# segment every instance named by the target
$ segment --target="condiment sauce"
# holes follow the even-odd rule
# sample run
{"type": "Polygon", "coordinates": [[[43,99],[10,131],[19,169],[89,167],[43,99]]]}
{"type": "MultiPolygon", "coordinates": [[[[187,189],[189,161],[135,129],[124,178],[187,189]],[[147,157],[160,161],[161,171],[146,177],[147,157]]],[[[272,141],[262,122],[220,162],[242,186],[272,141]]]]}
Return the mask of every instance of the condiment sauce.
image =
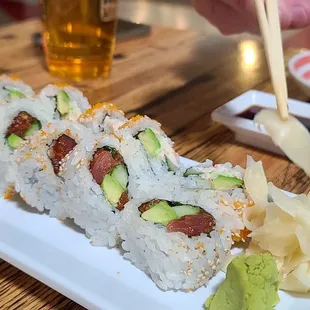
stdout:
{"type": "MultiPolygon", "coordinates": [[[[253,120],[256,114],[263,109],[263,107],[257,106],[251,106],[251,107],[244,111],[236,115],[237,117],[244,118],[249,120],[253,120]]],[[[310,118],[299,117],[299,116],[294,115],[308,130],[310,133],[310,118]]]]}

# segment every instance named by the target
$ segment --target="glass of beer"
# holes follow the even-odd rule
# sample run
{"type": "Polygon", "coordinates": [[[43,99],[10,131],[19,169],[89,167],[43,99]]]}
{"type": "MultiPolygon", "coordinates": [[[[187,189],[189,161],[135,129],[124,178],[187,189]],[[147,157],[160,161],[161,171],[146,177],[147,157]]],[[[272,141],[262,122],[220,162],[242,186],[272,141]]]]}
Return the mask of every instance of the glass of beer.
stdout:
{"type": "Polygon", "coordinates": [[[50,72],[56,76],[72,80],[80,80],[101,77],[108,77],[110,73],[115,45],[115,36],[117,20],[117,0],[40,0],[42,13],[44,47],[47,65],[50,72]]]}

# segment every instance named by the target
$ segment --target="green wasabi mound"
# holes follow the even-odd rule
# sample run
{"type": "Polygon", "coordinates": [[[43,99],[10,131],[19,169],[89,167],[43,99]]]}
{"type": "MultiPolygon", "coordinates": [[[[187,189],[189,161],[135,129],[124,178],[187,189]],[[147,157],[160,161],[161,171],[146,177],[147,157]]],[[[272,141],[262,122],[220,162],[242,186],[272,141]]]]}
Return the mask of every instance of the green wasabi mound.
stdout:
{"type": "Polygon", "coordinates": [[[274,257],[268,254],[259,254],[261,255],[239,256],[232,260],[227,269],[226,279],[219,287],[216,293],[208,298],[203,307],[207,310],[272,310],[279,301],[278,291],[280,282],[280,278],[274,257]]]}

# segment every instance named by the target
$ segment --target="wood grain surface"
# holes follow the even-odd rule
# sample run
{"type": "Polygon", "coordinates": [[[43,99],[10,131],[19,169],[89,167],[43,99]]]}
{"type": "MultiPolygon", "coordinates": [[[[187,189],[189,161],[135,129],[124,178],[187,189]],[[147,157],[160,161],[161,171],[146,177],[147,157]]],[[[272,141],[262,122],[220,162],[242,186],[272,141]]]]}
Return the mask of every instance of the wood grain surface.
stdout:
{"type": "MultiPolygon", "coordinates": [[[[219,42],[211,37],[205,38],[194,33],[160,28],[154,28],[151,36],[122,43],[117,45],[112,75],[109,79],[81,82],[72,84],[84,91],[92,103],[100,101],[110,101],[131,116],[137,113],[148,115],[162,123],[164,130],[175,142],[175,147],[179,154],[198,161],[202,161],[208,158],[216,162],[230,161],[234,164],[245,165],[246,154],[250,154],[257,160],[262,159],[269,180],[284,189],[296,193],[302,193],[310,190],[309,180],[302,171],[285,158],[239,144],[235,141],[232,133],[226,128],[211,121],[210,113],[216,108],[249,89],[256,89],[268,92],[272,91],[261,42],[255,41],[247,41],[228,38],[219,42]]],[[[0,73],[18,76],[38,91],[47,84],[60,81],[51,76],[45,69],[43,53],[40,48],[34,47],[31,40],[32,34],[40,30],[40,23],[35,19],[20,24],[16,24],[0,29],[0,73]]],[[[0,309],[21,309],[25,310],[50,309],[83,309],[83,308],[5,262],[0,261],[0,309]]],[[[297,88],[288,76],[289,96],[296,99],[309,100],[297,88]]],[[[285,53],[287,61],[297,51],[288,49],[285,53]]]]}

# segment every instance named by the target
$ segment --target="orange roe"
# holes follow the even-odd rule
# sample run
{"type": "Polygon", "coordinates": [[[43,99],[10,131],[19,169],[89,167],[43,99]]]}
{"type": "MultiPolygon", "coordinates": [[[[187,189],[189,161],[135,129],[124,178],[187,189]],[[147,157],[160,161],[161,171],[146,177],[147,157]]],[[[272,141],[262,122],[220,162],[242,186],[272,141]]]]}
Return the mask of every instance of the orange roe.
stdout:
{"type": "Polygon", "coordinates": [[[15,192],[14,186],[12,185],[8,186],[8,187],[5,192],[4,199],[8,200],[12,198],[14,196],[15,192]]]}
{"type": "MultiPolygon", "coordinates": [[[[244,242],[248,239],[248,235],[252,232],[245,227],[238,233],[234,233],[232,234],[232,238],[234,242],[244,242]]],[[[238,211],[239,211],[239,216],[242,218],[243,209],[248,208],[254,206],[254,202],[252,201],[247,202],[249,203],[243,203],[239,201],[235,201],[233,204],[233,208],[238,211]]]]}
{"type": "Polygon", "coordinates": [[[202,249],[204,249],[204,246],[202,242],[198,242],[197,246],[197,250],[202,249]]]}
{"type": "Polygon", "coordinates": [[[137,115],[133,117],[129,120],[132,122],[136,122],[143,118],[143,116],[139,115],[137,115]]]}
{"type": "Polygon", "coordinates": [[[16,81],[20,81],[21,80],[18,76],[14,75],[11,75],[9,76],[12,80],[16,81]]]}
{"type": "Polygon", "coordinates": [[[105,108],[110,111],[117,111],[123,114],[124,116],[124,112],[120,110],[114,105],[110,103],[104,102],[99,102],[101,103],[97,103],[93,105],[92,106],[92,107],[85,111],[84,114],[81,115],[80,118],[81,119],[88,117],[93,117],[95,116],[97,112],[96,110],[105,108]]]}
{"type": "Polygon", "coordinates": [[[252,231],[248,230],[245,226],[244,230],[243,228],[238,235],[234,234],[233,234],[232,238],[234,242],[242,242],[240,241],[245,242],[247,240],[248,236],[251,232],[252,231]]]}
{"type": "Polygon", "coordinates": [[[234,209],[236,209],[236,210],[244,208],[246,205],[245,204],[240,202],[241,201],[235,201],[233,204],[234,209]]]}
{"type": "Polygon", "coordinates": [[[127,122],[120,127],[120,129],[122,129],[130,127],[132,123],[136,123],[137,122],[141,119],[143,119],[143,116],[139,115],[137,115],[133,117],[130,119],[131,120],[127,122]]]}
{"type": "Polygon", "coordinates": [[[61,88],[66,87],[70,87],[71,85],[67,83],[62,82],[58,82],[53,85],[57,86],[61,88]]]}
{"type": "Polygon", "coordinates": [[[71,130],[70,129],[66,129],[65,132],[66,135],[70,136],[71,134],[71,130]]]}

